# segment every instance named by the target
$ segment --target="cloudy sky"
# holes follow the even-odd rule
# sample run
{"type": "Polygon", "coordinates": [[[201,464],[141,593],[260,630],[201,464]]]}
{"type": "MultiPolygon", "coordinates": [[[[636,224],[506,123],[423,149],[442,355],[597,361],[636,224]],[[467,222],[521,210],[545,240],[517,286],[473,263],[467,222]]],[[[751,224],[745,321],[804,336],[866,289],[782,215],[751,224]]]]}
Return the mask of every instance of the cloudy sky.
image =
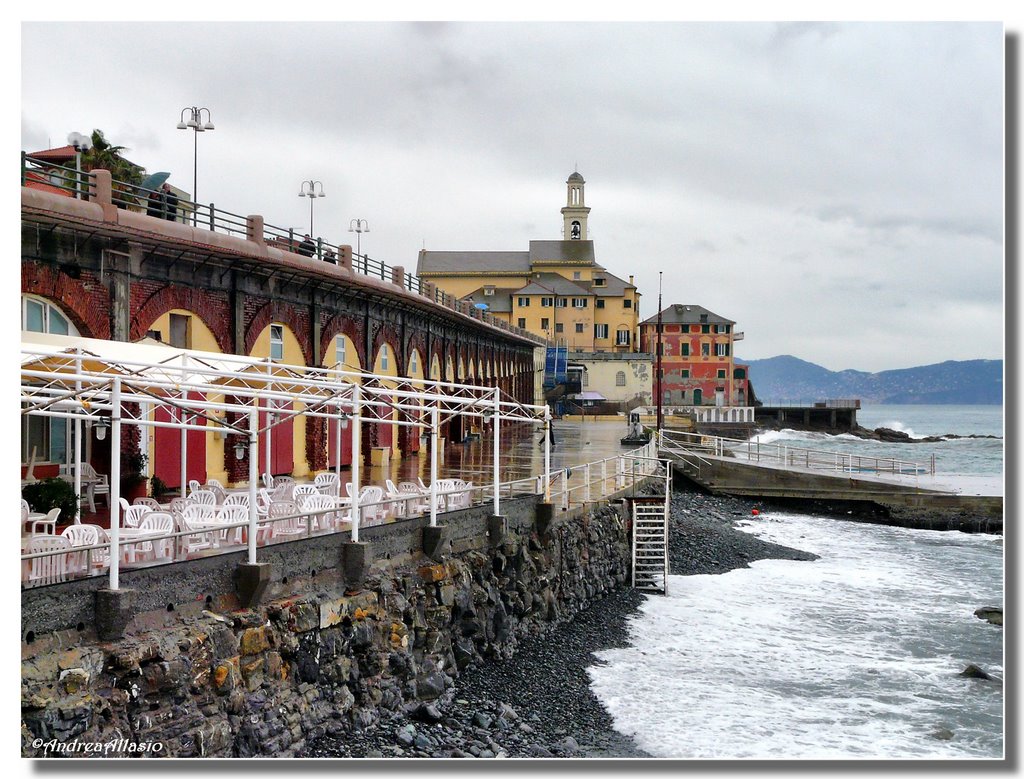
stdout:
{"type": "Polygon", "coordinates": [[[414,270],[418,250],[526,250],[531,239],[559,239],[566,177],[576,169],[584,176],[597,260],[618,276],[636,275],[643,318],[656,314],[660,271],[664,303],[697,303],[736,321],[746,336],[737,353],[747,360],[789,353],[834,369],[880,370],[953,360],[1003,356],[1003,27],[997,23],[641,23],[357,23],[39,23],[21,28],[21,149],[31,151],[65,144],[68,132],[100,129],[148,171],[171,171],[174,185],[192,190],[193,134],[175,129],[183,106],[208,106],[217,129],[198,138],[198,198],[239,214],[259,213],[277,227],[309,228],[309,200],[296,196],[303,179],[321,180],[328,196],[315,202],[315,232],[334,242],[345,242],[352,218],[368,220],[361,247],[369,256],[414,270]]]}

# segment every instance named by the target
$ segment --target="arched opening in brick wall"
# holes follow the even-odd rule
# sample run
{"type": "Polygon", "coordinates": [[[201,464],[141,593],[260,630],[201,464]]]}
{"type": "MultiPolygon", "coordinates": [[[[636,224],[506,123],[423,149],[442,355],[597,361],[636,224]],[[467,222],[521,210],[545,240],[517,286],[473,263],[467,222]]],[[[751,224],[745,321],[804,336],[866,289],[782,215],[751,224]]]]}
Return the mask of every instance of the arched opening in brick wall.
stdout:
{"type": "MultiPolygon", "coordinates": [[[[327,466],[332,469],[352,465],[352,441],[350,427],[333,418],[328,421],[326,428],[327,446],[327,466]]],[[[331,347],[324,356],[324,366],[355,372],[362,369],[358,351],[352,339],[344,333],[339,333],[332,339],[331,347]]],[[[353,376],[349,379],[356,384],[360,383],[359,376],[353,376]]],[[[351,407],[346,407],[346,411],[351,411],[351,407]]]]}

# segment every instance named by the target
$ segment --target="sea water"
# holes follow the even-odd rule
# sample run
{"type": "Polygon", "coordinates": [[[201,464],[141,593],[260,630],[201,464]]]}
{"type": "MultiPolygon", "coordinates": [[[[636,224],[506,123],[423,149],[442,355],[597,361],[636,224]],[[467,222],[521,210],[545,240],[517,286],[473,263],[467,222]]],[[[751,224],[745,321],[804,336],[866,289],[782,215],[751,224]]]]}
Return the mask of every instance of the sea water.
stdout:
{"type": "MultiPolygon", "coordinates": [[[[974,616],[975,608],[1003,603],[1003,540],[1001,536],[906,529],[845,521],[832,517],[770,512],[743,522],[742,529],[773,542],[816,553],[821,559],[811,562],[765,560],[721,575],[669,576],[667,596],[650,595],[629,624],[629,647],[602,651],[590,671],[593,689],[612,715],[616,727],[656,757],[736,759],[842,759],[999,758],[1004,754],[1002,683],[963,677],[959,673],[972,663],[1001,679],[1003,671],[1002,629],[974,616]]],[[[977,423],[969,425],[947,406],[919,418],[894,407],[878,407],[863,416],[901,425],[917,434],[1000,434],[1001,408],[981,407],[977,423]]],[[[979,473],[1002,473],[1002,447],[987,460],[978,446],[975,466],[979,473]]]]}
{"type": "Polygon", "coordinates": [[[891,458],[918,463],[922,469],[930,470],[934,461],[937,482],[920,485],[928,488],[951,489],[967,493],[986,494],[1002,494],[1004,447],[1003,406],[890,405],[864,407],[857,412],[857,421],[860,426],[872,430],[882,427],[906,433],[913,441],[905,443],[890,443],[861,438],[852,434],[831,434],[785,428],[756,435],[752,440],[764,446],[783,446],[832,451],[865,457],[891,458]],[[933,442],[920,440],[932,436],[952,435],[962,437],[933,442]]]}

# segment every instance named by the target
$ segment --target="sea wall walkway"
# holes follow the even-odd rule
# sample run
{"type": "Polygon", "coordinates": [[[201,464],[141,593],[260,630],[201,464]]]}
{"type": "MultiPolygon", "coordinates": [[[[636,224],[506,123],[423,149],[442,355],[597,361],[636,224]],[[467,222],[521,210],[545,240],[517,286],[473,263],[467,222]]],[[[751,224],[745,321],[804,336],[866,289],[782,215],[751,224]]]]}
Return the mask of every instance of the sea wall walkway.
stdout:
{"type": "Polygon", "coordinates": [[[902,526],[972,532],[1002,533],[1003,501],[999,495],[966,495],[939,488],[935,475],[918,464],[901,461],[859,457],[826,452],[765,447],[764,456],[754,451],[753,444],[744,445],[704,436],[663,436],[659,446],[659,456],[672,460],[674,471],[714,494],[742,496],[811,507],[865,504],[879,509],[875,516],[879,521],[902,526]]]}

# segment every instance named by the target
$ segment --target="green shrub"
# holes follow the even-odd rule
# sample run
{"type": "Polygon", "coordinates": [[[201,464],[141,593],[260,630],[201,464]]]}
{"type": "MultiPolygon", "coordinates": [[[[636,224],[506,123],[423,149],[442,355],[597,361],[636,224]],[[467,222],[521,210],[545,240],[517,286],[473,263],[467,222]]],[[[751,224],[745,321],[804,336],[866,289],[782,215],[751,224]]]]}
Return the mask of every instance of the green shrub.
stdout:
{"type": "Polygon", "coordinates": [[[151,489],[151,493],[154,497],[164,495],[172,490],[157,476],[155,475],[150,478],[151,489]]]}
{"type": "Polygon", "coordinates": [[[144,472],[147,461],[146,455],[136,450],[123,451],[121,457],[121,487],[123,492],[128,492],[147,480],[144,472]]]}
{"type": "Polygon", "coordinates": [[[77,512],[78,498],[71,483],[59,478],[49,478],[26,485],[22,490],[22,496],[28,503],[33,512],[47,513],[54,508],[61,508],[61,513],[58,521],[72,522],[77,512]]]}

